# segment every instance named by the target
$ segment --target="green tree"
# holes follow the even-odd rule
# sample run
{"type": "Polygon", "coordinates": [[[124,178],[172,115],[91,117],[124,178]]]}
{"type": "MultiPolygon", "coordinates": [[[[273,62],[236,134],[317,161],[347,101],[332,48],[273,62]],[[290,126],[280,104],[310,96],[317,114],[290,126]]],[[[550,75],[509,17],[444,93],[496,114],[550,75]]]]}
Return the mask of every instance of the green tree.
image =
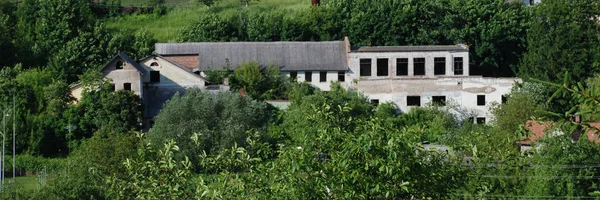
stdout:
{"type": "Polygon", "coordinates": [[[199,89],[188,89],[183,96],[176,95],[165,104],[148,135],[152,141],[156,141],[156,144],[173,139],[181,148],[182,153],[196,163],[198,155],[204,152],[211,154],[221,149],[225,149],[229,148],[235,144],[242,147],[246,146],[247,131],[253,130],[259,132],[261,136],[265,136],[266,127],[271,113],[270,108],[266,103],[253,100],[251,98],[234,93],[225,92],[212,95],[199,89]],[[198,133],[201,143],[198,148],[189,138],[198,133]],[[186,115],[181,115],[181,113],[186,113],[186,115]]]}
{"type": "Polygon", "coordinates": [[[600,25],[594,18],[600,14],[600,8],[596,2],[591,0],[579,0],[575,1],[559,0],[554,1],[548,1],[538,5],[533,8],[533,15],[531,21],[531,26],[528,31],[527,40],[527,52],[524,54],[522,62],[517,71],[517,74],[522,77],[531,77],[546,81],[555,82],[564,76],[568,71],[572,83],[579,82],[583,80],[597,72],[600,65],[598,54],[600,41],[597,31],[600,25]]]}

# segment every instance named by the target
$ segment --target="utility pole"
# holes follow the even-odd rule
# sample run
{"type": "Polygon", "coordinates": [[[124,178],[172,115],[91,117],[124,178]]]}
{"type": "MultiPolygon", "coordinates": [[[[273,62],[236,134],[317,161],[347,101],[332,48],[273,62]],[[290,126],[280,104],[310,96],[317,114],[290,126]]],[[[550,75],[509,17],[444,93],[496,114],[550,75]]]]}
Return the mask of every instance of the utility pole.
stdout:
{"type": "Polygon", "coordinates": [[[15,157],[16,153],[15,137],[16,129],[16,117],[15,100],[15,96],[13,93],[13,141],[12,139],[13,145],[13,182],[15,179],[16,165],[16,161],[15,157]]]}

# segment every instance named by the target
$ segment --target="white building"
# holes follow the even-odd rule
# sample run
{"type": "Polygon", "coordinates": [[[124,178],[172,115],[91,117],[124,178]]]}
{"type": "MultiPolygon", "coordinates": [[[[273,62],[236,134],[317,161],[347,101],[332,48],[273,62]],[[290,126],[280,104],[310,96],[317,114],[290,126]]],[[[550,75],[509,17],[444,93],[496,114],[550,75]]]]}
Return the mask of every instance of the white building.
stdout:
{"type": "Polygon", "coordinates": [[[277,64],[283,73],[301,82],[305,81],[322,90],[329,90],[331,82],[338,81],[346,88],[364,93],[375,103],[393,102],[402,112],[408,112],[411,107],[424,106],[433,102],[444,104],[449,101],[454,102],[475,115],[474,122],[487,123],[492,116],[489,111],[491,102],[501,103],[504,95],[509,93],[514,82],[519,80],[514,78],[491,78],[469,75],[469,51],[467,45],[422,46],[352,47],[346,37],[344,41],[306,42],[217,42],[195,43],[156,43],[156,52],[165,58],[178,62],[199,74],[204,70],[226,68],[232,70],[242,62],[257,61],[262,67],[277,64]]]}
{"type": "Polygon", "coordinates": [[[475,117],[474,121],[480,123],[487,123],[492,116],[489,111],[491,101],[501,103],[504,95],[509,93],[513,84],[518,79],[510,78],[489,78],[478,76],[469,76],[469,54],[468,47],[464,45],[447,45],[445,46],[404,46],[364,47],[352,47],[348,53],[349,69],[346,76],[353,81],[346,81],[345,86],[364,93],[374,102],[392,102],[403,112],[407,112],[413,107],[423,106],[434,102],[445,105],[447,101],[452,101],[471,112],[475,117]]]}

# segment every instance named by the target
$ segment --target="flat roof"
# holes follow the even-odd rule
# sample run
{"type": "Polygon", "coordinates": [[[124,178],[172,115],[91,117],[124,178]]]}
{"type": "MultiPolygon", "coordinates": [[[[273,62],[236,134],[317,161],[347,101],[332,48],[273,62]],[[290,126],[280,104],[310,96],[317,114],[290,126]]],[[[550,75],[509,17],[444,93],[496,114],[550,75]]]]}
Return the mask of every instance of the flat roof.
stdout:
{"type": "Polygon", "coordinates": [[[468,51],[468,46],[464,45],[433,45],[429,46],[375,46],[371,47],[367,46],[358,46],[352,47],[351,52],[417,52],[440,51],[468,51]]]}

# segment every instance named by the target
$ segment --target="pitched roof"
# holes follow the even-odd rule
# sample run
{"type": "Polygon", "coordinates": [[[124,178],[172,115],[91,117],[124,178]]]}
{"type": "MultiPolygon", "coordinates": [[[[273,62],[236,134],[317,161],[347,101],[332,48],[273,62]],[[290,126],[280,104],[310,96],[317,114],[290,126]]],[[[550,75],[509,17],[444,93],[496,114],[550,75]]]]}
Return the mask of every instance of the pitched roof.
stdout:
{"type": "MultiPolygon", "coordinates": [[[[527,129],[530,133],[528,137],[523,138],[523,140],[518,142],[519,144],[526,145],[530,145],[537,142],[537,140],[541,139],[545,137],[547,132],[551,132],[552,126],[556,123],[549,121],[551,122],[544,122],[532,120],[528,120],[525,125],[525,129],[527,129]]],[[[600,142],[598,131],[593,129],[586,128],[586,135],[589,141],[594,142],[600,142]]],[[[575,131],[571,136],[574,140],[578,140],[580,137],[580,133],[575,131]]],[[[600,122],[590,122],[590,127],[600,128],[600,122]]]]}
{"type": "Polygon", "coordinates": [[[199,54],[199,70],[202,71],[209,69],[220,68],[229,65],[231,69],[243,62],[254,61],[258,61],[261,66],[267,66],[270,64],[277,64],[282,71],[316,70],[331,70],[329,71],[347,70],[348,66],[347,61],[347,52],[344,41],[328,41],[324,42],[213,42],[191,43],[156,43],[155,48],[158,55],[180,55],[199,54]]]}
{"type": "Polygon", "coordinates": [[[112,57],[100,70],[101,71],[109,65],[112,61],[118,57],[121,57],[125,62],[129,63],[135,68],[143,75],[147,73],[147,70],[138,63],[135,61],[125,53],[123,52],[118,52],[118,54],[112,57]]]}
{"type": "Polygon", "coordinates": [[[141,73],[142,75],[147,73],[147,70],[138,63],[135,61],[124,52],[121,52],[121,50],[118,54],[122,59],[129,63],[141,73]]]}
{"type": "Polygon", "coordinates": [[[187,73],[192,75],[196,77],[204,80],[206,78],[204,78],[199,75],[194,73],[188,68],[181,65],[166,58],[159,55],[156,55],[156,57],[162,58],[164,60],[174,65],[182,70],[186,71],[187,73]]]}
{"type": "Polygon", "coordinates": [[[464,45],[435,45],[431,46],[390,46],[358,47],[352,47],[351,52],[415,52],[438,51],[468,51],[468,46],[464,45]]]}

